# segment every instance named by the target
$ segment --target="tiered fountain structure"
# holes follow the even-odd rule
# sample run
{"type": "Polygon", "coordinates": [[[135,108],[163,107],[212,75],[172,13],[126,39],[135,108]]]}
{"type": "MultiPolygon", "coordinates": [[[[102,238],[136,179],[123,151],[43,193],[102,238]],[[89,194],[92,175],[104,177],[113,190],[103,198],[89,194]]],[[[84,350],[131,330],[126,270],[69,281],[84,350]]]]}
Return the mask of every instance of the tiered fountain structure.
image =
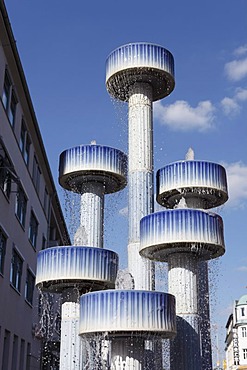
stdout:
{"type": "Polygon", "coordinates": [[[225,250],[222,219],[219,215],[204,210],[221,205],[228,199],[225,169],[219,164],[191,159],[170,164],[161,169],[157,173],[157,199],[158,203],[168,208],[167,210],[148,215],[141,220],[141,244],[140,253],[147,258],[158,261],[168,262],[168,280],[169,290],[176,298],[177,330],[177,336],[171,343],[171,370],[208,370],[212,368],[210,342],[206,343],[203,337],[204,334],[210,340],[208,333],[208,303],[200,294],[201,288],[205,294],[205,288],[202,284],[202,280],[207,287],[207,276],[200,276],[200,272],[207,275],[207,267],[204,261],[223,255],[225,250]],[[202,314],[205,309],[206,315],[202,314]]]}
{"type": "Polygon", "coordinates": [[[106,84],[108,92],[116,99],[128,102],[129,110],[129,145],[128,168],[129,196],[129,226],[128,265],[129,272],[134,282],[134,290],[89,293],[81,297],[81,309],[88,312],[89,319],[85,320],[81,315],[80,333],[84,336],[107,332],[111,343],[111,352],[110,359],[111,369],[155,369],[160,370],[162,353],[156,354],[159,348],[160,338],[170,338],[174,336],[176,330],[175,325],[174,297],[161,292],[153,291],[155,278],[153,262],[143,258],[139,255],[140,239],[140,221],[142,217],[153,211],[153,125],[152,102],[170,94],[174,87],[173,69],[174,65],[173,58],[170,52],[161,46],[145,43],[135,43],[122,46],[113,51],[108,57],[106,65],[106,84]],[[97,309],[93,309],[95,305],[97,309]]]}
{"type": "Polygon", "coordinates": [[[155,361],[153,350],[148,347],[147,339],[154,338],[173,338],[176,332],[175,309],[175,300],[172,295],[159,292],[128,290],[114,290],[118,265],[118,255],[114,252],[103,248],[103,227],[104,195],[120,190],[126,185],[127,158],[120,150],[94,144],[88,145],[83,145],[66,150],[60,155],[59,180],[62,188],[81,194],[81,218],[80,225],[75,235],[74,246],[62,246],[49,248],[40,252],[38,258],[36,284],[41,290],[56,293],[61,293],[63,301],[62,310],[60,360],[60,370],[86,369],[90,370],[97,369],[148,369],[155,361]],[[78,295],[82,295],[78,304],[78,295]],[[78,334],[84,339],[82,343],[78,334]]]}
{"type": "Polygon", "coordinates": [[[74,246],[61,246],[49,248],[39,252],[37,266],[36,285],[44,291],[62,294],[63,303],[62,310],[60,360],[60,370],[82,369],[84,361],[82,357],[79,333],[79,296],[87,292],[114,288],[118,269],[118,255],[114,252],[103,248],[103,231],[104,195],[118,191],[125,187],[127,174],[127,158],[125,154],[117,149],[92,143],[91,145],[82,145],[66,150],[60,155],[59,172],[59,182],[63,188],[81,194],[81,220],[80,225],[75,235],[74,246]]]}
{"type": "Polygon", "coordinates": [[[129,189],[129,202],[128,200],[129,224],[128,265],[129,271],[134,279],[135,289],[154,289],[155,278],[154,269],[154,264],[150,261],[141,257],[139,253],[140,239],[140,222],[141,218],[153,212],[154,208],[153,147],[153,102],[168,96],[173,91],[175,83],[174,78],[174,62],[172,54],[166,49],[161,46],[147,43],[139,42],[125,45],[118,48],[109,55],[106,65],[106,86],[109,93],[116,99],[128,102],[129,114],[128,124],[129,140],[129,147],[128,151],[129,161],[128,177],[129,189]]]}
{"type": "Polygon", "coordinates": [[[152,103],[170,94],[174,88],[174,61],[171,53],[161,46],[142,42],[120,46],[109,55],[106,66],[106,84],[108,92],[116,99],[127,102],[129,107],[129,148],[128,165],[129,203],[128,207],[129,217],[128,270],[134,289],[114,289],[118,265],[118,256],[113,252],[103,248],[104,195],[121,190],[126,185],[127,165],[126,155],[118,150],[93,143],[66,150],[60,155],[59,181],[62,188],[81,194],[81,210],[80,225],[75,235],[74,246],[63,246],[45,249],[39,253],[36,281],[37,286],[46,291],[61,293],[63,298],[62,315],[60,369],[115,370],[162,370],[161,338],[175,338],[176,330],[175,297],[177,301],[177,317],[178,333],[171,345],[171,370],[211,370],[201,366],[201,345],[199,324],[201,312],[198,308],[198,267],[199,261],[217,257],[224,253],[223,227],[221,217],[203,210],[223,204],[227,197],[225,173],[221,166],[200,161],[181,161],[159,170],[157,180],[157,202],[171,209],[153,214],[154,198],[153,151],[153,126],[152,103]],[[169,290],[171,294],[154,291],[155,274],[153,260],[169,262],[169,290]],[[184,200],[188,208],[176,208],[184,200]],[[79,304],[77,294],[81,295],[79,304]]]}

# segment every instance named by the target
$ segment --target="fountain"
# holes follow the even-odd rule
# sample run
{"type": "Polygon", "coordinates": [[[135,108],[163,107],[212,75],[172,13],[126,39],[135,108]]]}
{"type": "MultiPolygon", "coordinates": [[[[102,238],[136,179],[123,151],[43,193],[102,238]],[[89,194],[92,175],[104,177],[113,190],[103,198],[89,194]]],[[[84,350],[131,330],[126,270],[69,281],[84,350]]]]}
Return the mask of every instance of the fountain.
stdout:
{"type": "Polygon", "coordinates": [[[60,155],[59,176],[59,181],[62,187],[81,195],[81,223],[75,235],[75,246],[62,246],[50,248],[41,251],[38,256],[36,280],[36,286],[42,290],[62,294],[62,311],[60,361],[60,369],[64,370],[81,369],[83,361],[81,354],[79,332],[79,295],[91,291],[114,288],[118,267],[118,255],[114,252],[103,248],[103,211],[104,195],[118,191],[124,188],[126,184],[127,158],[124,153],[116,149],[91,143],[91,145],[82,145],[66,150],[60,155]]]}
{"type": "Polygon", "coordinates": [[[134,280],[135,289],[146,289],[150,290],[154,289],[155,276],[154,275],[154,264],[148,260],[141,257],[139,253],[140,239],[140,222],[141,218],[153,212],[154,208],[153,199],[154,186],[153,175],[153,126],[152,103],[170,94],[174,88],[174,63],[172,54],[161,46],[142,42],[129,44],[119,47],[110,54],[107,60],[106,67],[106,86],[109,93],[116,99],[128,102],[129,112],[129,147],[128,151],[129,159],[128,179],[129,185],[129,199],[128,203],[129,219],[128,269],[134,280]]]}
{"type": "Polygon", "coordinates": [[[227,201],[226,177],[223,167],[209,162],[195,161],[191,149],[185,160],[169,165],[157,172],[157,202],[169,209],[154,214],[153,128],[152,103],[170,94],[175,87],[173,54],[161,46],[142,42],[124,45],[114,50],[106,60],[106,86],[110,95],[119,100],[128,102],[129,112],[129,143],[128,166],[129,200],[128,206],[129,218],[128,273],[120,273],[116,283],[118,268],[118,257],[116,253],[103,248],[104,195],[123,190],[127,181],[127,158],[124,153],[116,149],[98,145],[94,142],[66,150],[60,155],[59,182],[62,187],[81,196],[81,209],[80,224],[74,236],[74,245],[49,248],[39,253],[37,267],[36,284],[41,290],[60,293],[62,297],[62,308],[60,369],[113,370],[162,370],[162,351],[161,340],[165,338],[171,339],[171,370],[210,370],[210,365],[204,366],[200,356],[211,350],[200,338],[200,322],[205,322],[205,332],[208,336],[208,314],[203,316],[200,284],[207,281],[206,261],[224,254],[223,224],[220,216],[204,211],[227,201]],[[155,278],[154,261],[168,261],[169,271],[169,293],[155,291],[155,278]],[[200,263],[204,268],[200,268],[202,280],[198,271],[200,263]]]}
{"type": "Polygon", "coordinates": [[[177,331],[177,336],[171,343],[171,370],[187,370],[212,369],[209,327],[209,316],[207,282],[207,265],[205,261],[223,255],[225,250],[224,244],[223,225],[221,217],[214,213],[204,211],[222,204],[228,199],[227,191],[226,174],[224,169],[221,165],[205,161],[197,161],[188,156],[188,160],[175,162],[164,167],[157,172],[157,199],[158,203],[168,208],[167,210],[148,215],[141,220],[141,242],[140,253],[147,258],[159,261],[168,262],[168,276],[169,292],[176,297],[177,331]]]}

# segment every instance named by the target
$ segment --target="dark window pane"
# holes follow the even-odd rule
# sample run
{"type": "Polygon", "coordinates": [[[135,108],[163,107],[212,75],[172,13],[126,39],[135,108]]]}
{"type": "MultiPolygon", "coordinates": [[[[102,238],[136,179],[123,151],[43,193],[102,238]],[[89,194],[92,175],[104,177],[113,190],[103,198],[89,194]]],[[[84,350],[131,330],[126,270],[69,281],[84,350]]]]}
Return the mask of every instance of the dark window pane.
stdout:
{"type": "Polygon", "coordinates": [[[4,148],[2,147],[1,146],[0,155],[0,187],[5,194],[7,198],[9,198],[11,190],[11,173],[12,167],[10,161],[4,148]]]}
{"type": "Polygon", "coordinates": [[[6,249],[6,245],[7,239],[5,235],[1,229],[0,230],[0,273],[3,274],[4,270],[4,265],[6,249]]]}
{"type": "Polygon", "coordinates": [[[15,120],[16,108],[17,104],[17,100],[15,95],[12,90],[12,95],[10,104],[9,115],[9,119],[12,126],[14,126],[15,120]]]}
{"type": "Polygon", "coordinates": [[[13,250],[11,264],[10,277],[10,281],[13,286],[20,292],[21,284],[22,269],[23,263],[22,258],[21,258],[18,253],[14,248],[13,250]]]}
{"type": "Polygon", "coordinates": [[[29,239],[32,244],[35,249],[36,247],[37,238],[38,232],[38,222],[33,212],[31,212],[30,222],[29,227],[29,239]]]}
{"type": "Polygon", "coordinates": [[[25,298],[31,305],[33,302],[33,294],[35,282],[35,278],[31,271],[29,270],[27,270],[26,282],[25,287],[25,298]]]}
{"type": "Polygon", "coordinates": [[[33,170],[33,174],[32,174],[34,185],[38,193],[39,190],[40,182],[40,180],[41,172],[36,158],[34,155],[33,170]]]}
{"type": "Polygon", "coordinates": [[[26,164],[30,163],[29,162],[30,141],[29,137],[25,124],[24,120],[22,120],[22,122],[20,138],[19,146],[26,164]]]}
{"type": "Polygon", "coordinates": [[[25,226],[26,209],[27,205],[27,200],[25,195],[24,192],[20,186],[19,185],[18,190],[16,197],[16,215],[20,222],[23,227],[25,226]]]}
{"type": "Polygon", "coordinates": [[[9,103],[10,97],[10,90],[11,86],[10,79],[8,75],[7,71],[5,71],[5,76],[3,92],[2,99],[3,104],[6,110],[8,110],[9,103]]]}

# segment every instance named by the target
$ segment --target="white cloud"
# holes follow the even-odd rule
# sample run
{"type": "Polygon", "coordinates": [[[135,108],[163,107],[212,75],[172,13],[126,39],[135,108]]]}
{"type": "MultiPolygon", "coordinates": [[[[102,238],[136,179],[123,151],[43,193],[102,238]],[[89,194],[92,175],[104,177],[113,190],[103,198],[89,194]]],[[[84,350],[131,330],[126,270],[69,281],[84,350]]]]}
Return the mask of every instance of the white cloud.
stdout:
{"type": "Polygon", "coordinates": [[[247,53],[247,44],[243,45],[234,50],[234,55],[239,56],[241,56],[247,53]]]}
{"type": "Polygon", "coordinates": [[[240,107],[238,103],[232,98],[226,97],[221,100],[221,106],[223,110],[223,113],[227,116],[234,115],[240,112],[240,107]]]}
{"type": "Polygon", "coordinates": [[[222,109],[224,114],[227,116],[234,116],[239,113],[240,113],[241,109],[241,107],[239,104],[239,102],[243,103],[242,102],[247,100],[247,89],[237,88],[233,97],[232,98],[226,97],[223,98],[220,103],[222,109]]]}
{"type": "Polygon", "coordinates": [[[237,272],[238,271],[246,272],[247,270],[247,266],[241,266],[237,268],[237,272]]]}
{"type": "Polygon", "coordinates": [[[235,98],[240,101],[244,101],[247,100],[247,89],[238,88],[237,87],[236,92],[235,98]]]}
{"type": "Polygon", "coordinates": [[[227,205],[231,206],[235,208],[244,208],[247,204],[247,165],[246,165],[240,161],[239,162],[231,163],[230,164],[224,163],[223,165],[226,169],[227,175],[229,198],[227,205]]]}
{"type": "Polygon", "coordinates": [[[247,56],[246,58],[238,60],[234,60],[225,64],[225,72],[228,78],[233,81],[238,81],[246,77],[247,75],[247,56]]]}
{"type": "Polygon", "coordinates": [[[211,128],[213,124],[215,118],[214,113],[215,109],[210,101],[200,101],[196,107],[191,107],[188,102],[183,100],[179,100],[172,104],[165,106],[162,105],[161,102],[156,102],[154,105],[154,115],[162,124],[166,125],[172,129],[178,131],[190,131],[194,130],[201,131],[205,131],[211,128]]]}

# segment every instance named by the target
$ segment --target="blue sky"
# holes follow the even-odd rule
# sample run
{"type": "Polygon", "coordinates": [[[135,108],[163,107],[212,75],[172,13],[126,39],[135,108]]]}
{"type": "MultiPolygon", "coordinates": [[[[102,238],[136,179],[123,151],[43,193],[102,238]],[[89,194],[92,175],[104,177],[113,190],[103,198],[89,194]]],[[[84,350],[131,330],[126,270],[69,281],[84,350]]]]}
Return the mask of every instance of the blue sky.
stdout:
{"type": "MultiPolygon", "coordinates": [[[[131,42],[144,41],[160,44],[170,50],[174,56],[176,85],[173,94],[154,105],[154,141],[155,171],[166,164],[184,158],[189,146],[195,150],[195,159],[204,159],[224,164],[227,170],[230,200],[217,211],[224,219],[226,254],[217,261],[210,263],[210,279],[212,287],[212,301],[213,321],[218,323],[220,338],[220,347],[224,349],[224,326],[234,300],[247,293],[247,229],[246,225],[247,207],[247,36],[246,32],[247,18],[247,0],[204,1],[191,0],[185,1],[124,1],[84,2],[80,0],[66,1],[57,0],[29,1],[6,0],[6,4],[35,110],[55,181],[57,181],[59,155],[64,149],[96,140],[100,144],[112,146],[127,151],[127,133],[126,104],[115,103],[107,93],[105,86],[105,62],[109,53],[120,45],[131,42]]],[[[105,247],[116,250],[121,254],[121,267],[126,267],[127,224],[124,210],[127,205],[126,190],[108,200],[106,212],[106,230],[105,247]]],[[[58,185],[60,197],[63,203],[64,195],[58,185]]]]}

